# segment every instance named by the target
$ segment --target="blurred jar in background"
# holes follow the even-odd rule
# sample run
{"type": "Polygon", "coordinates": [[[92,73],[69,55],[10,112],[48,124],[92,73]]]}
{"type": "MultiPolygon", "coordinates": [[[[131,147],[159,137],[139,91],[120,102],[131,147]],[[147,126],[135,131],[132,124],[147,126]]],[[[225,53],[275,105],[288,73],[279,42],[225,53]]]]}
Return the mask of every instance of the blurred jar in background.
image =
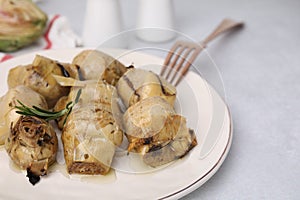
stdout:
{"type": "Polygon", "coordinates": [[[167,41],[173,39],[177,34],[173,32],[174,26],[174,13],[172,0],[139,0],[138,10],[137,21],[136,27],[138,28],[137,35],[140,39],[151,42],[162,42],[167,41]]]}
{"type": "Polygon", "coordinates": [[[111,37],[116,34],[122,31],[121,13],[120,9],[120,5],[118,0],[87,0],[85,20],[84,19],[84,24],[83,37],[84,45],[90,47],[98,47],[111,37]]]}

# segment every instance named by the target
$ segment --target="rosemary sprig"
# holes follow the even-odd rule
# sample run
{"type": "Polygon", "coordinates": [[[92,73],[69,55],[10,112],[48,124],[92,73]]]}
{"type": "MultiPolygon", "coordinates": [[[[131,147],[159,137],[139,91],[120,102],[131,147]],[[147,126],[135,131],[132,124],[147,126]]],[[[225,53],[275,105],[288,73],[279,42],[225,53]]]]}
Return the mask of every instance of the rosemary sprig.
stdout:
{"type": "Polygon", "coordinates": [[[73,107],[78,103],[82,90],[83,89],[79,89],[76,96],[75,100],[68,103],[67,103],[65,108],[59,111],[51,111],[40,108],[36,106],[32,106],[31,108],[23,104],[21,101],[17,100],[17,101],[20,105],[21,106],[16,106],[14,107],[19,110],[16,111],[16,113],[27,116],[34,116],[45,120],[48,121],[52,120],[57,119],[66,115],[63,124],[65,124],[68,117],[72,111],[73,107]]]}

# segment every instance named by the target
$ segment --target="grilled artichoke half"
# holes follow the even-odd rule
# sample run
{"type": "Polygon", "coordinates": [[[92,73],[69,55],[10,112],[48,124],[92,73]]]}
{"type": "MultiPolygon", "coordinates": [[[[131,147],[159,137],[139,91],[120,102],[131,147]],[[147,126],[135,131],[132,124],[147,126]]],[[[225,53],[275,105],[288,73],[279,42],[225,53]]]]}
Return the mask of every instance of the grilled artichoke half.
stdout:
{"type": "Polygon", "coordinates": [[[4,96],[0,98],[0,106],[1,110],[0,115],[0,145],[4,143],[8,135],[9,135],[10,129],[11,124],[15,125],[18,120],[20,116],[20,115],[16,113],[16,109],[15,106],[18,105],[17,100],[19,100],[30,107],[33,106],[37,106],[44,109],[48,109],[48,107],[46,101],[43,96],[26,86],[21,85],[14,88],[10,89],[9,90],[4,96]]]}
{"type": "Polygon", "coordinates": [[[74,107],[65,124],[62,133],[62,140],[64,148],[64,155],[67,167],[69,173],[88,174],[107,174],[110,168],[111,163],[115,153],[115,148],[121,144],[123,139],[123,133],[117,122],[118,114],[116,113],[122,114],[118,111],[117,100],[117,94],[114,87],[101,81],[85,81],[86,86],[81,88],[77,87],[72,87],[67,102],[74,100],[75,97],[79,89],[81,89],[81,94],[78,102],[74,107]]]}
{"type": "Polygon", "coordinates": [[[181,158],[183,157],[192,149],[197,145],[197,141],[196,136],[193,130],[186,127],[186,120],[184,117],[180,116],[177,115],[176,121],[177,125],[174,126],[177,128],[177,133],[174,139],[173,139],[165,146],[153,146],[143,157],[143,161],[148,165],[154,167],[160,166],[171,162],[181,158]]]}
{"type": "Polygon", "coordinates": [[[84,50],[74,57],[72,64],[79,66],[82,73],[83,78],[86,80],[102,80],[112,85],[115,85],[123,74],[127,71],[128,68],[127,68],[120,62],[114,58],[107,54],[103,52],[95,50],[84,50]]]}
{"type": "Polygon", "coordinates": [[[17,50],[33,42],[41,36],[46,26],[47,20],[47,15],[41,10],[30,0],[0,0],[0,51],[4,51],[8,52],[17,50]]]}
{"type": "Polygon", "coordinates": [[[49,166],[55,162],[58,145],[57,137],[55,132],[51,125],[46,121],[36,117],[28,116],[21,116],[15,125],[11,129],[11,131],[5,143],[5,148],[8,154],[15,164],[22,169],[26,169],[28,173],[27,175],[31,183],[34,184],[40,179],[36,178],[39,176],[46,175],[48,170],[49,166]]]}
{"type": "Polygon", "coordinates": [[[140,101],[132,106],[128,108],[123,117],[124,121],[124,126],[126,131],[126,135],[129,142],[128,151],[143,153],[147,152],[154,146],[158,145],[163,146],[167,144],[176,136],[177,132],[176,123],[177,125],[176,115],[175,111],[170,104],[163,99],[159,97],[150,97],[140,101]]]}
{"type": "Polygon", "coordinates": [[[176,88],[169,83],[164,79],[156,74],[150,71],[139,69],[132,68],[125,73],[120,79],[116,86],[119,95],[123,102],[126,107],[130,107],[139,101],[145,99],[149,97],[158,96],[162,98],[168,102],[173,107],[176,99],[176,88]]]}
{"type": "Polygon", "coordinates": [[[186,127],[186,122],[185,118],[175,113],[174,109],[172,107],[167,101],[160,97],[156,96],[157,97],[150,97],[142,100],[128,108],[124,115],[124,124],[127,138],[129,142],[128,151],[134,152],[142,154],[145,163],[153,167],[159,166],[170,162],[182,157],[190,151],[197,143],[194,132],[186,127]]]}
{"type": "Polygon", "coordinates": [[[46,57],[38,55],[37,54],[35,58],[32,63],[33,64],[23,66],[23,65],[15,67],[9,71],[8,80],[8,84],[9,88],[13,88],[19,85],[23,85],[27,86],[44,96],[47,102],[49,107],[51,108],[55,105],[59,98],[68,94],[70,88],[61,86],[56,80],[53,75],[78,78],[78,74],[76,74],[77,69],[75,65],[66,64],[64,63],[60,63],[56,61],[46,57]]]}

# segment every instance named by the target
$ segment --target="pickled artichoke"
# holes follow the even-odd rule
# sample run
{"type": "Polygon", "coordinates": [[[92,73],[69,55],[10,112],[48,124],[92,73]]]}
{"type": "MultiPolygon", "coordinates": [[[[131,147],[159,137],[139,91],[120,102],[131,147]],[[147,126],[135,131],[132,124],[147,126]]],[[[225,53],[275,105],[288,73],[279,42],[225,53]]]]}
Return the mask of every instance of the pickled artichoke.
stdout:
{"type": "Polygon", "coordinates": [[[47,15],[42,11],[30,0],[0,0],[0,51],[4,51],[8,52],[17,50],[33,42],[41,36],[46,26],[47,20],[47,15]]]}

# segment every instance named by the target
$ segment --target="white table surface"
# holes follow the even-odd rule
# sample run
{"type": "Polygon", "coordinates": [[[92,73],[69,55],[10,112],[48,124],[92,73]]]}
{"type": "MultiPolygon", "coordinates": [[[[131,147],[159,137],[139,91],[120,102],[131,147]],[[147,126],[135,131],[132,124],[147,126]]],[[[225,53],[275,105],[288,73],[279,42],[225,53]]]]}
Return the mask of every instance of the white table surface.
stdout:
{"type": "MultiPolygon", "coordinates": [[[[217,173],[207,183],[182,199],[300,199],[300,88],[300,0],[255,0],[251,1],[245,0],[212,0],[208,1],[200,0],[174,0],[176,23],[176,30],[199,40],[209,33],[222,18],[227,17],[243,20],[246,24],[245,28],[237,34],[220,38],[209,46],[208,50],[219,68],[223,79],[226,92],[226,98],[232,113],[234,125],[234,134],[232,146],[227,158],[217,173]]],[[[73,29],[78,35],[82,35],[86,0],[42,0],[38,5],[49,14],[57,13],[67,16],[73,29]]],[[[135,28],[137,0],[122,0],[122,15],[124,19],[124,30],[135,28]]],[[[198,59],[199,64],[205,61],[198,59]]]]}

